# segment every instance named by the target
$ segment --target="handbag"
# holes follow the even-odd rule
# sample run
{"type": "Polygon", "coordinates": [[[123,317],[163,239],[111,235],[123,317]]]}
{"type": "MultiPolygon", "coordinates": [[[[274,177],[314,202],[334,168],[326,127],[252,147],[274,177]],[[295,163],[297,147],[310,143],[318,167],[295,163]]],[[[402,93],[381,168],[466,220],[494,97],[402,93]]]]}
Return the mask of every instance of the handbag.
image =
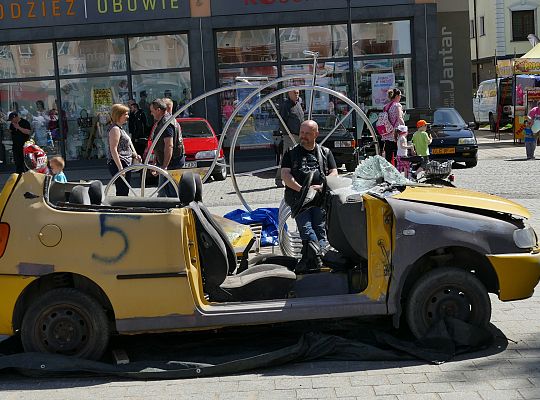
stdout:
{"type": "Polygon", "coordinates": [[[82,109],[80,113],[80,117],[77,119],[77,123],[80,128],[90,128],[92,125],[92,117],[89,116],[87,111],[86,109],[82,109]]]}

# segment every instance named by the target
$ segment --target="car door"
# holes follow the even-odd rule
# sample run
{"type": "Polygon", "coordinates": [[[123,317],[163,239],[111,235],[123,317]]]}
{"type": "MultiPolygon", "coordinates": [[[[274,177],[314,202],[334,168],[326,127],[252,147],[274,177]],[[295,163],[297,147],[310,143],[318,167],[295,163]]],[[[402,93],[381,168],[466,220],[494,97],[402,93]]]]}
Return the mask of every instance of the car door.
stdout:
{"type": "Polygon", "coordinates": [[[473,113],[475,121],[478,122],[482,121],[481,117],[480,108],[480,104],[482,96],[483,89],[483,85],[480,85],[477,91],[473,100],[473,113]]]}

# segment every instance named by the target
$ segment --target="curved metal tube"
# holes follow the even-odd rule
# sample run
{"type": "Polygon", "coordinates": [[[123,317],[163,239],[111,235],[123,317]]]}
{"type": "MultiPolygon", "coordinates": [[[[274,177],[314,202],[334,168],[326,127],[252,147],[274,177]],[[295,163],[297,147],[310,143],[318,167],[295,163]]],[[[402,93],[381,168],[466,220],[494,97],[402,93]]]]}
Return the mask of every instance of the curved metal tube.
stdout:
{"type": "MultiPolygon", "coordinates": [[[[236,143],[240,132],[247,121],[252,114],[257,109],[263,104],[268,101],[291,90],[314,90],[329,94],[341,100],[346,103],[357,112],[366,124],[372,136],[376,148],[376,152],[379,153],[375,130],[363,110],[350,99],[339,92],[324,87],[307,85],[299,85],[280,89],[269,94],[257,102],[246,114],[241,121],[233,135],[231,143],[230,160],[234,160],[235,150],[236,143]]],[[[247,211],[252,212],[251,208],[247,203],[240,190],[236,178],[234,168],[234,162],[230,164],[231,170],[231,177],[235,191],[247,211]]]]}
{"type": "MultiPolygon", "coordinates": [[[[146,171],[149,170],[156,171],[160,175],[165,176],[169,182],[166,183],[156,189],[149,197],[153,196],[160,190],[168,184],[171,183],[176,191],[176,195],[179,196],[178,186],[172,177],[168,173],[167,171],[160,168],[154,165],[148,164],[135,164],[130,166],[129,166],[118,172],[113,176],[106,186],[104,192],[104,196],[107,196],[110,189],[113,183],[120,178],[127,184],[131,192],[135,194],[132,187],[127,182],[123,176],[124,172],[137,171],[142,169],[144,177],[146,176],[146,171]]],[[[144,185],[142,185],[141,196],[144,197],[144,185]]]]}

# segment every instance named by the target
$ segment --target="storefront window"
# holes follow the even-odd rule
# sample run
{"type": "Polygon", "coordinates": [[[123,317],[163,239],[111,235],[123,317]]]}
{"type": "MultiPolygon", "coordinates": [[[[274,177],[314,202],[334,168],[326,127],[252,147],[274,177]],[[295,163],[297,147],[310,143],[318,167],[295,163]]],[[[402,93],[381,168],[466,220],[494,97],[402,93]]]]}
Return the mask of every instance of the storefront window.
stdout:
{"type": "Polygon", "coordinates": [[[354,63],[358,92],[359,106],[369,108],[381,109],[387,101],[387,90],[396,87],[400,89],[403,94],[401,100],[402,103],[406,109],[413,108],[412,81],[411,58],[400,58],[398,59],[383,59],[358,61],[354,63]]]}
{"type": "Polygon", "coordinates": [[[0,160],[8,164],[13,164],[12,143],[9,127],[10,123],[7,120],[9,113],[15,111],[23,118],[30,122],[32,129],[32,137],[36,143],[44,149],[49,154],[58,154],[61,138],[59,134],[51,131],[58,127],[57,119],[56,95],[55,84],[53,80],[45,80],[47,81],[0,83],[0,160]]]}
{"type": "Polygon", "coordinates": [[[67,121],[66,142],[66,156],[68,160],[85,159],[101,159],[107,157],[108,151],[107,133],[110,126],[110,110],[112,105],[116,103],[126,103],[129,97],[127,79],[126,75],[116,77],[82,78],[60,81],[62,97],[62,110],[67,121]]]}
{"type": "Polygon", "coordinates": [[[21,78],[32,78],[41,76],[45,77],[54,75],[54,64],[52,43],[35,43],[33,44],[9,45],[0,46],[0,79],[21,78]]]}
{"type": "MultiPolygon", "coordinates": [[[[185,104],[191,100],[191,92],[190,73],[186,71],[184,72],[153,73],[137,75],[133,75],[132,79],[133,85],[133,97],[138,103],[140,107],[146,114],[148,121],[153,121],[149,110],[149,103],[156,98],[162,98],[167,97],[173,100],[174,107],[174,111],[176,111],[185,104]]],[[[189,115],[189,109],[185,115],[189,115]]]]}
{"type": "Polygon", "coordinates": [[[386,22],[360,23],[352,25],[352,36],[354,56],[372,55],[401,54],[411,54],[411,42],[410,21],[390,21],[386,22]]]}
{"type": "Polygon", "coordinates": [[[279,32],[282,60],[297,60],[310,59],[303,52],[307,50],[319,53],[319,57],[326,58],[346,56],[348,45],[346,25],[334,25],[330,26],[321,26],[293,27],[281,28],[279,32]]]}
{"type": "MultiPolygon", "coordinates": [[[[267,147],[273,144],[274,141],[273,132],[279,128],[279,121],[270,103],[266,102],[257,109],[253,113],[241,131],[238,140],[238,144],[242,146],[250,146],[254,148],[261,147],[267,147]]],[[[253,67],[222,69],[219,71],[220,83],[220,87],[241,83],[236,79],[239,77],[246,77],[256,88],[269,82],[277,78],[277,67],[273,66],[265,66],[263,67],[253,67]]],[[[238,105],[253,91],[250,89],[239,89],[224,92],[221,97],[221,108],[222,124],[224,125],[238,105]]],[[[277,89],[276,84],[263,90],[258,94],[252,98],[248,105],[241,109],[232,124],[225,142],[225,147],[229,147],[232,135],[238,126],[243,117],[259,100],[277,89]]],[[[279,110],[279,98],[273,100],[279,110]]]]}
{"type": "Polygon", "coordinates": [[[83,41],[57,42],[58,63],[60,71],[60,75],[71,75],[91,73],[110,72],[121,72],[126,71],[126,56],[124,38],[109,38],[111,39],[88,40],[83,41]]]}
{"type": "Polygon", "coordinates": [[[260,30],[226,31],[216,33],[217,41],[218,61],[220,64],[243,63],[254,62],[277,61],[276,52],[275,31],[272,29],[264,29],[260,30]]]}
{"type": "Polygon", "coordinates": [[[129,43],[131,67],[134,70],[141,70],[167,68],[176,68],[189,67],[188,37],[186,33],[177,35],[151,36],[129,38],[129,43]]]}

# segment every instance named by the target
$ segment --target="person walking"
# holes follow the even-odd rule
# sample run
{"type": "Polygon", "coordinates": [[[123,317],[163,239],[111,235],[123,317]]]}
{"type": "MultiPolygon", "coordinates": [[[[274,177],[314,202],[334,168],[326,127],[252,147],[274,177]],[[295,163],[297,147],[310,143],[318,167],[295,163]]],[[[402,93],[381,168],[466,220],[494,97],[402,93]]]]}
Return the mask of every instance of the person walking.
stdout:
{"type": "Polygon", "coordinates": [[[146,147],[148,137],[147,132],[147,121],[145,113],[140,109],[138,105],[133,98],[128,101],[128,106],[130,110],[129,114],[128,127],[137,154],[143,154],[146,147]]]}
{"type": "MultiPolygon", "coordinates": [[[[282,180],[285,184],[285,201],[289,206],[293,207],[299,198],[305,178],[310,172],[315,171],[311,185],[313,189],[320,191],[325,176],[337,176],[337,166],[333,155],[329,149],[315,143],[319,133],[319,127],[315,121],[307,120],[301,124],[299,132],[299,144],[286,151],[283,157],[281,168],[281,174],[282,180]]],[[[313,243],[321,250],[325,250],[328,246],[325,226],[326,218],[325,211],[320,207],[312,207],[303,211],[295,218],[302,242],[302,258],[297,267],[297,273],[309,269],[308,262],[308,246],[313,243]]]]}
{"type": "MultiPolygon", "coordinates": [[[[141,157],[137,153],[129,135],[125,131],[122,127],[129,119],[129,108],[122,104],[114,104],[111,109],[111,118],[112,124],[108,132],[109,153],[110,157],[107,163],[112,176],[116,175],[118,172],[131,165],[134,159],[140,161],[141,157]]],[[[128,196],[131,177],[131,172],[127,172],[123,176],[124,179],[120,178],[115,181],[116,193],[117,196],[128,196]]]]}
{"type": "Polygon", "coordinates": [[[409,154],[409,149],[413,149],[413,145],[409,145],[407,140],[408,130],[407,126],[403,125],[399,125],[396,130],[398,134],[397,143],[397,165],[396,167],[400,173],[402,173],[407,179],[409,176],[410,167],[409,154]]]}
{"type": "Polygon", "coordinates": [[[537,146],[537,142],[538,132],[533,132],[532,126],[533,122],[527,118],[525,121],[524,137],[524,141],[526,150],[526,154],[527,160],[534,160],[535,158],[534,154],[537,146]]]}
{"type": "Polygon", "coordinates": [[[31,129],[31,124],[26,120],[21,118],[17,112],[11,112],[8,116],[8,120],[10,123],[9,129],[11,134],[13,145],[12,149],[14,162],[16,167],[16,172],[19,174],[23,173],[29,169],[25,166],[24,159],[23,148],[25,143],[30,139],[31,129]]]}
{"type": "Polygon", "coordinates": [[[401,97],[401,91],[396,88],[389,90],[387,93],[389,101],[383,109],[388,115],[388,119],[393,128],[392,132],[387,132],[381,136],[382,144],[382,151],[384,152],[386,160],[390,162],[395,161],[397,148],[396,139],[396,128],[401,125],[405,125],[402,106],[400,103],[401,97]]]}
{"type": "MultiPolygon", "coordinates": [[[[304,111],[301,104],[299,90],[292,90],[288,92],[288,98],[281,104],[279,112],[282,119],[289,131],[297,142],[299,141],[299,133],[301,124],[304,122],[304,111]]],[[[285,152],[294,146],[294,142],[287,133],[287,129],[281,124],[281,135],[282,133],[281,149],[279,149],[280,158],[282,159],[285,152]]],[[[279,187],[283,187],[281,168],[279,167],[276,173],[275,184],[279,187]]]]}

